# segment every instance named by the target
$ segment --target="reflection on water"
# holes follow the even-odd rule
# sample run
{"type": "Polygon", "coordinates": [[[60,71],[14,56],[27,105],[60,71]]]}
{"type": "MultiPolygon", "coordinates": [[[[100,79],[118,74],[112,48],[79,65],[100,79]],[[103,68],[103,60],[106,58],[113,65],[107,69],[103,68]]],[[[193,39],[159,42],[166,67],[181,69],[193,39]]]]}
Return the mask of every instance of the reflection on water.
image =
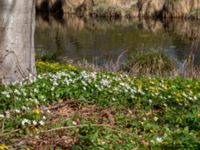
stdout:
{"type": "Polygon", "coordinates": [[[91,62],[102,65],[111,61],[115,62],[121,53],[128,51],[123,55],[122,62],[125,61],[128,56],[133,55],[136,50],[140,50],[147,51],[151,49],[161,49],[171,58],[177,61],[178,64],[183,64],[186,58],[192,54],[194,57],[194,65],[200,65],[200,48],[198,45],[198,41],[200,38],[200,22],[196,21],[183,21],[179,20],[167,21],[162,22],[153,20],[126,20],[110,21],[81,19],[74,16],[64,16],[64,18],[61,22],[57,22],[54,18],[49,18],[46,21],[40,17],[37,17],[35,40],[36,50],[37,55],[45,55],[51,54],[56,61],[63,62],[70,60],[81,60],[85,59],[91,62]],[[197,43],[195,49],[192,46],[192,41],[197,43]]]}

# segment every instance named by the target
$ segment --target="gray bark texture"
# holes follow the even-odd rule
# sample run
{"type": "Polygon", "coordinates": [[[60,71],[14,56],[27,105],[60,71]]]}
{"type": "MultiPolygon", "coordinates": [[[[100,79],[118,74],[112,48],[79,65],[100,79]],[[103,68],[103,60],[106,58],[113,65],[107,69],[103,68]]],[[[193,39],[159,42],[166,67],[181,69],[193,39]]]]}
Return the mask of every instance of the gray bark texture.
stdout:
{"type": "Polygon", "coordinates": [[[10,83],[14,82],[19,81],[27,77],[31,74],[34,75],[36,74],[35,67],[34,44],[34,39],[35,17],[35,0],[0,0],[0,83],[10,83]]]}

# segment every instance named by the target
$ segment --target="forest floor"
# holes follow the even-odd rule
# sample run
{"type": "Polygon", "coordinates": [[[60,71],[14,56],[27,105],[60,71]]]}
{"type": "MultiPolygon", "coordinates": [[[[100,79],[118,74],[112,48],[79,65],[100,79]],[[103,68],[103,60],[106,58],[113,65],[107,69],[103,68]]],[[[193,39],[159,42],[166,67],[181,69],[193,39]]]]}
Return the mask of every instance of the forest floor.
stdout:
{"type": "Polygon", "coordinates": [[[127,150],[131,149],[135,150],[140,149],[198,149],[200,145],[200,80],[177,77],[132,77],[124,73],[110,72],[103,71],[97,72],[93,70],[76,67],[72,65],[65,66],[57,64],[41,62],[37,62],[37,68],[38,74],[37,78],[31,76],[22,82],[9,85],[0,85],[0,125],[1,129],[0,134],[0,150],[13,149],[76,149],[123,149],[127,150]]]}

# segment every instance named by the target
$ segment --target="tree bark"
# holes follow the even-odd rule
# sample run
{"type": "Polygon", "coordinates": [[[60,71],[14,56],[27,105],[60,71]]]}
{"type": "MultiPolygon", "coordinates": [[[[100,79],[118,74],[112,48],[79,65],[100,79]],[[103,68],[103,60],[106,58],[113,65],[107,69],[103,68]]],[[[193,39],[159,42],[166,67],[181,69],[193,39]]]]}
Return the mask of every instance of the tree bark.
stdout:
{"type": "Polygon", "coordinates": [[[34,40],[35,18],[35,0],[0,0],[0,82],[7,83],[15,82],[20,81],[31,74],[35,75],[36,73],[35,67],[34,44],[34,40]]]}

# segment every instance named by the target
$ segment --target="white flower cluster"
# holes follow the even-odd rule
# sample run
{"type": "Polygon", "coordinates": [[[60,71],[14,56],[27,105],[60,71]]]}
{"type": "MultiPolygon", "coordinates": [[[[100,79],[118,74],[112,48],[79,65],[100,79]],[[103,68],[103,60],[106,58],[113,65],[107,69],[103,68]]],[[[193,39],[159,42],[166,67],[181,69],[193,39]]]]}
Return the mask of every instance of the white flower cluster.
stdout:
{"type": "MultiPolygon", "coordinates": [[[[170,84],[167,80],[162,79],[158,80],[155,78],[148,78],[144,79],[132,78],[125,74],[103,73],[91,72],[83,70],[78,72],[70,71],[61,71],[54,73],[49,73],[39,74],[36,81],[35,77],[31,76],[30,77],[32,80],[27,83],[26,79],[23,83],[17,84],[11,88],[7,84],[4,91],[1,91],[0,96],[9,101],[12,100],[12,103],[17,104],[22,104],[20,108],[14,108],[13,110],[5,112],[0,112],[0,118],[10,118],[11,114],[19,115],[25,112],[30,112],[33,107],[38,107],[41,103],[45,103],[54,100],[65,98],[66,94],[70,98],[74,98],[82,100],[92,100],[97,99],[101,96],[103,97],[102,99],[108,98],[113,101],[122,101],[127,99],[136,100],[142,100],[146,102],[150,105],[154,103],[157,100],[164,101],[163,105],[167,108],[168,104],[167,101],[174,101],[180,103],[180,106],[183,100],[192,102],[200,99],[200,92],[193,92],[190,86],[188,89],[183,90],[174,85],[170,84]]],[[[24,125],[44,125],[44,119],[40,120],[30,120],[24,117],[21,123],[24,127],[24,125]]],[[[154,117],[154,121],[158,121],[158,117],[154,117]]]]}

